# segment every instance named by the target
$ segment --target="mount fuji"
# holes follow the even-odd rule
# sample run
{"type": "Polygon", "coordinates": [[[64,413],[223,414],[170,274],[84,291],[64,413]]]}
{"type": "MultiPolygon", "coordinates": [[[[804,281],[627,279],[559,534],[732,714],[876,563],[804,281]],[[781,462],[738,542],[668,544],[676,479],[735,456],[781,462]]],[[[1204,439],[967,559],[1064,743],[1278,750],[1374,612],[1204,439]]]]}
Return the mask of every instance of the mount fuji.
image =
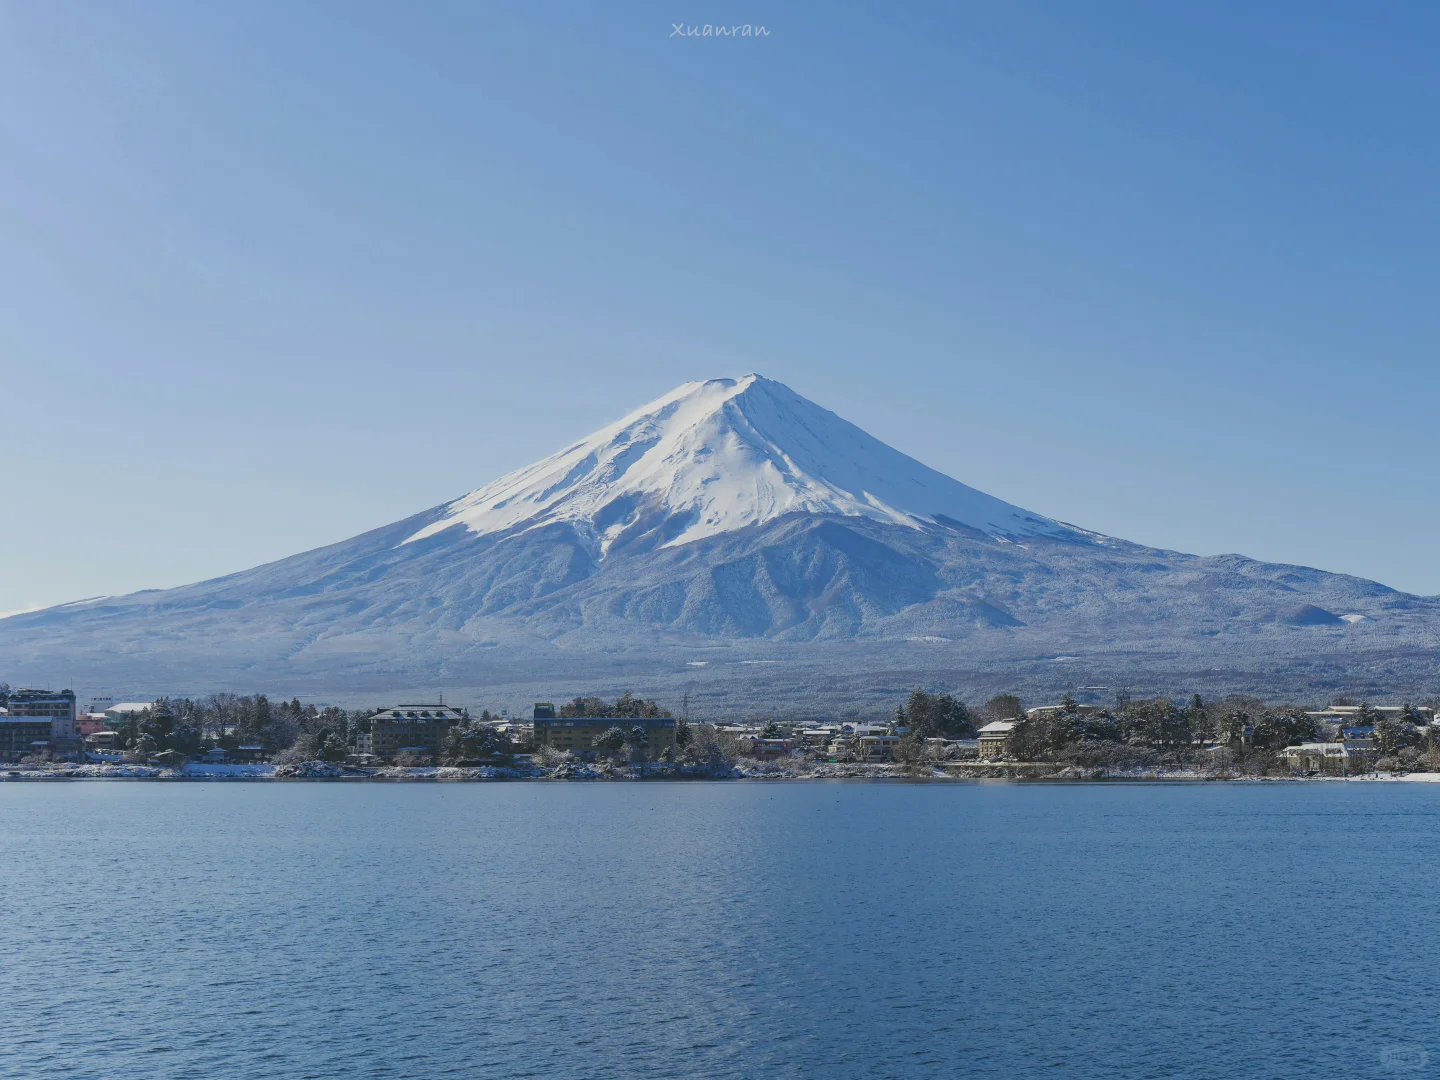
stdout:
{"type": "Polygon", "coordinates": [[[632,687],[650,694],[690,693],[716,710],[863,714],[917,683],[985,693],[1244,691],[1305,696],[1334,690],[1433,693],[1440,642],[1440,599],[1406,595],[1362,579],[1227,555],[1207,558],[1148,548],[1068,525],[977,491],[889,447],[779,383],[751,375],[685,384],[554,455],[443,505],[338,544],[193,586],[89,600],[0,620],[0,670],[14,682],[61,668],[113,692],[188,693],[254,688],[346,699],[443,688],[497,703],[632,687]]]}

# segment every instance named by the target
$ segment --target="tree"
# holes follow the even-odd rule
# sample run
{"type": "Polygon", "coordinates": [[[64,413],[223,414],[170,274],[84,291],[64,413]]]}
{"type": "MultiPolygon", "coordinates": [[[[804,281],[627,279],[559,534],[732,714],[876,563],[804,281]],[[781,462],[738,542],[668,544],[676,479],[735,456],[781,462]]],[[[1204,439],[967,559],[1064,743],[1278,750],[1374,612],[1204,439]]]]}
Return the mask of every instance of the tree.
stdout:
{"type": "Polygon", "coordinates": [[[625,729],[619,726],[612,726],[595,739],[593,745],[596,750],[609,756],[616,756],[625,745],[627,738],[627,733],[625,729]]]}
{"type": "Polygon", "coordinates": [[[1216,726],[1216,737],[1218,741],[1227,745],[1234,749],[1241,747],[1245,737],[1251,728],[1250,717],[1245,711],[1232,709],[1225,712],[1216,726]]]}
{"type": "Polygon", "coordinates": [[[1193,739],[1188,713],[1166,697],[1132,702],[1119,719],[1120,735],[1130,745],[1162,750],[1171,750],[1189,746],[1193,739]]]}
{"type": "Polygon", "coordinates": [[[318,732],[302,732],[290,747],[282,752],[279,756],[280,763],[294,763],[319,760],[333,762],[340,762],[345,760],[349,753],[349,748],[337,732],[322,727],[318,732]]]}
{"type": "Polygon", "coordinates": [[[560,715],[563,718],[603,717],[611,715],[609,707],[600,697],[577,697],[569,703],[561,706],[560,715]]]}
{"type": "Polygon", "coordinates": [[[686,747],[690,746],[693,738],[693,730],[688,721],[682,718],[677,721],[674,734],[675,745],[683,751],[686,747]]]}
{"type": "Polygon", "coordinates": [[[649,744],[648,733],[642,725],[634,725],[625,733],[624,744],[630,748],[632,756],[644,756],[649,744]]]}
{"type": "Polygon", "coordinates": [[[1395,755],[1403,749],[1414,745],[1419,739],[1419,731],[1414,725],[1405,723],[1378,710],[1372,710],[1375,715],[1372,738],[1374,748],[1381,755],[1387,757],[1395,755]]]}
{"type": "Polygon", "coordinates": [[[175,728],[174,715],[167,698],[160,698],[141,715],[140,730],[142,735],[148,736],[157,750],[170,749],[170,742],[175,728]]]}
{"type": "Polygon", "coordinates": [[[987,701],[986,710],[989,720],[998,721],[1016,718],[1020,716],[1022,711],[1020,698],[1015,695],[998,695],[987,701]]]}
{"type": "Polygon", "coordinates": [[[613,703],[607,703],[599,697],[578,697],[560,707],[560,717],[565,718],[583,718],[650,719],[671,715],[661,709],[656,702],[642,699],[627,691],[613,703]]]}
{"type": "Polygon", "coordinates": [[[975,726],[970,713],[964,702],[948,694],[931,694],[917,688],[910,695],[905,704],[897,710],[896,719],[898,723],[911,729],[911,734],[921,739],[930,738],[959,738],[974,732],[975,726]]]}
{"type": "Polygon", "coordinates": [[[487,725],[456,725],[449,728],[441,739],[441,759],[445,764],[454,765],[512,755],[515,749],[509,738],[487,725]]]}
{"type": "Polygon", "coordinates": [[[1301,708],[1296,706],[1283,706],[1277,709],[1264,709],[1256,719],[1254,726],[1254,742],[1256,746],[1270,750],[1278,750],[1288,746],[1318,739],[1320,733],[1318,723],[1301,708]]]}
{"type": "Polygon", "coordinates": [[[773,720],[764,725],[759,736],[764,739],[777,739],[781,737],[781,727],[773,720]]]}

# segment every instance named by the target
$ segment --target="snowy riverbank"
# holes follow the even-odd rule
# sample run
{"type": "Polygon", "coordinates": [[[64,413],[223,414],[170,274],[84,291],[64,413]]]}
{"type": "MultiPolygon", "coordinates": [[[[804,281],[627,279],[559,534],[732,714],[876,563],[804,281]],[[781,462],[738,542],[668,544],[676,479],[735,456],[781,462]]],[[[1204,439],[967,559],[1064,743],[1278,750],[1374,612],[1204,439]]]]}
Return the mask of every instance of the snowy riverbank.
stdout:
{"type": "Polygon", "coordinates": [[[303,780],[435,782],[517,780],[548,781],[732,780],[1015,780],[1065,782],[1086,781],[1137,782],[1270,781],[1421,782],[1440,783],[1440,773],[1379,773],[1350,777],[1318,776],[1251,776],[1200,772],[1182,769],[1086,770],[971,763],[937,766],[924,773],[898,765],[758,762],[744,760],[716,767],[659,762],[638,764],[570,762],[552,767],[524,763],[511,767],[390,767],[362,770],[319,761],[283,765],[255,764],[224,765],[193,763],[178,768],[126,763],[83,764],[0,765],[0,781],[38,782],[71,780],[268,781],[303,780]]]}

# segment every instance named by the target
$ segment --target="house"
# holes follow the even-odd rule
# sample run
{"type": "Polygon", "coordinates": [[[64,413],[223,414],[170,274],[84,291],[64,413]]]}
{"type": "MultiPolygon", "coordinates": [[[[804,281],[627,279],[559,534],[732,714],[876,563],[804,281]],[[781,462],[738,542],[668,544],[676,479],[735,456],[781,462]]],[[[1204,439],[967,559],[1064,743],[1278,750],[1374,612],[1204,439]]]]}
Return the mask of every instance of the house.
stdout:
{"type": "Polygon", "coordinates": [[[887,733],[868,732],[854,739],[856,759],[865,762],[880,762],[893,760],[895,751],[901,741],[901,736],[887,733]]]}
{"type": "Polygon", "coordinates": [[[799,736],[803,744],[808,748],[823,750],[837,737],[841,734],[841,728],[834,726],[812,726],[803,728],[799,732],[799,736]]]}
{"type": "Polygon", "coordinates": [[[201,759],[202,762],[208,764],[227,764],[228,754],[224,747],[217,746],[205,752],[201,759]]]}
{"type": "Polygon", "coordinates": [[[1365,750],[1356,751],[1344,742],[1314,742],[1285,747],[1278,753],[1298,772],[1324,772],[1345,774],[1353,767],[1367,768],[1371,755],[1365,750]]]}
{"type": "Polygon", "coordinates": [[[1344,727],[1340,730],[1340,739],[1349,749],[1352,754],[1373,749],[1373,739],[1374,729],[1371,725],[1344,727]]]}
{"type": "Polygon", "coordinates": [[[188,762],[190,758],[176,750],[165,750],[154,755],[151,760],[155,763],[168,768],[183,768],[188,762]]]}
{"type": "Polygon", "coordinates": [[[788,756],[794,748],[794,743],[791,739],[775,738],[756,738],[751,741],[751,754],[758,759],[775,759],[788,756]]]}
{"type": "Polygon", "coordinates": [[[984,726],[978,731],[978,753],[980,758],[993,758],[1007,755],[1013,734],[1020,721],[1016,719],[995,721],[984,726]]]}
{"type": "Polygon", "coordinates": [[[85,736],[86,747],[97,750],[111,750],[116,749],[121,738],[121,733],[107,729],[92,732],[85,736]]]}
{"type": "Polygon", "coordinates": [[[228,753],[230,760],[237,763],[251,763],[261,761],[267,756],[265,748],[259,745],[244,745],[228,753]]]}
{"type": "Polygon", "coordinates": [[[85,738],[92,734],[109,728],[108,719],[103,712],[92,712],[76,717],[76,732],[80,737],[85,738]]]}
{"type": "Polygon", "coordinates": [[[403,752],[425,755],[437,754],[444,735],[453,726],[466,722],[469,718],[464,711],[440,704],[408,704],[380,710],[370,718],[369,749],[362,752],[384,757],[391,757],[403,752]]]}
{"type": "Polygon", "coordinates": [[[498,734],[510,739],[514,745],[527,745],[532,741],[534,733],[533,725],[525,722],[512,720],[504,720],[490,725],[498,734]]]}

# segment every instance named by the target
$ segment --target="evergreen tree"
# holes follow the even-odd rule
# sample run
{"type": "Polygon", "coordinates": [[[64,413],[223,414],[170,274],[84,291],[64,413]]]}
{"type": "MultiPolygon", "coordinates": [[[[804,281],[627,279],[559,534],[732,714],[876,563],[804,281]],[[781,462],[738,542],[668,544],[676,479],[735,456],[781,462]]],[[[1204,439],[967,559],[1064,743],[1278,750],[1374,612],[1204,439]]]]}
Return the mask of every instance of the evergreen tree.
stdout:
{"type": "Polygon", "coordinates": [[[910,695],[905,704],[897,710],[896,722],[909,728],[919,738],[959,738],[974,733],[975,725],[969,710],[963,702],[946,693],[931,694],[917,688],[910,695]]]}
{"type": "Polygon", "coordinates": [[[1228,710],[1222,717],[1216,729],[1217,741],[1238,749],[1243,743],[1244,738],[1250,726],[1250,716],[1242,710],[1228,710]]]}
{"type": "Polygon", "coordinates": [[[594,747],[597,751],[610,756],[618,754],[626,743],[627,733],[625,729],[619,726],[612,726],[594,740],[594,747]]]}

